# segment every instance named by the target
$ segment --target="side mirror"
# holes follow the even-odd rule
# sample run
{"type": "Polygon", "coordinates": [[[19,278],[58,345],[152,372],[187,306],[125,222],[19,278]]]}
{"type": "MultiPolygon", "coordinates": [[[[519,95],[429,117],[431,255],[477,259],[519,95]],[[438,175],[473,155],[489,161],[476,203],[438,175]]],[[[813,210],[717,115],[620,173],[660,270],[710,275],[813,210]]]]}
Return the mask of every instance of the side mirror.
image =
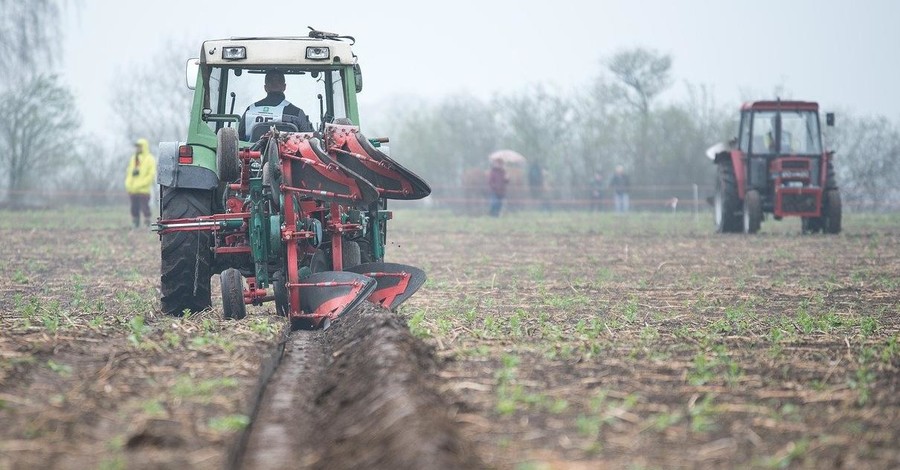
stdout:
{"type": "Polygon", "coordinates": [[[361,69],[358,63],[353,66],[353,67],[356,92],[359,93],[362,91],[363,85],[363,81],[361,69]]]}
{"type": "Polygon", "coordinates": [[[194,90],[195,88],[198,72],[199,70],[200,60],[196,58],[193,58],[188,60],[186,64],[185,77],[187,88],[194,90]]]}
{"type": "Polygon", "coordinates": [[[830,113],[826,113],[826,125],[829,127],[833,127],[835,124],[835,114],[832,112],[828,112],[830,113]]]}

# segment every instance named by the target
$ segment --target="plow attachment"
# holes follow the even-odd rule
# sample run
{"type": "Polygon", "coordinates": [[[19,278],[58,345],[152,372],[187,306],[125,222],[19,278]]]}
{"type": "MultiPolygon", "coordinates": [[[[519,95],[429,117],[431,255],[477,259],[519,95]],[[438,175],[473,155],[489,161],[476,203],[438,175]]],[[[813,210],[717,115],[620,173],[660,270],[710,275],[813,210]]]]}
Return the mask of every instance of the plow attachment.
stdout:
{"type": "Polygon", "coordinates": [[[291,319],[295,326],[302,328],[317,328],[321,326],[327,326],[333,320],[354,309],[376,290],[376,279],[349,272],[328,271],[314,274],[302,280],[298,283],[287,283],[288,292],[299,296],[300,313],[291,313],[291,319]]]}
{"type": "Polygon", "coordinates": [[[350,272],[357,273],[377,281],[377,286],[368,297],[369,301],[384,308],[392,310],[405,301],[421,287],[426,280],[426,275],[421,269],[406,265],[393,263],[366,263],[346,269],[350,272]]]}
{"type": "MultiPolygon", "coordinates": [[[[323,141],[308,134],[272,130],[250,149],[239,149],[234,157],[240,177],[223,188],[224,212],[190,217],[161,219],[154,227],[160,235],[199,236],[199,232],[208,232],[211,243],[208,251],[225,270],[220,275],[223,298],[223,313],[227,318],[240,319],[246,315],[246,304],[258,305],[274,300],[277,313],[290,319],[294,328],[311,329],[326,327],[334,320],[356,308],[366,300],[388,309],[394,309],[417,291],[427,279],[423,270],[411,266],[382,262],[387,221],[392,215],[386,209],[385,199],[418,199],[428,195],[431,189],[426,183],[379,151],[352,126],[331,126],[323,141]],[[375,262],[359,264],[364,257],[375,262]]],[[[195,248],[187,255],[200,257],[201,248],[195,248]]],[[[239,148],[235,140],[229,147],[239,148]]]]}
{"type": "Polygon", "coordinates": [[[336,157],[338,163],[369,181],[378,191],[380,196],[387,199],[414,200],[421,199],[428,196],[431,191],[430,187],[426,182],[379,150],[353,126],[328,124],[326,128],[331,144],[329,151],[333,152],[336,157]]]}
{"type": "Polygon", "coordinates": [[[298,141],[296,150],[292,152],[293,146],[282,143],[280,147],[282,158],[291,162],[291,178],[284,178],[291,184],[283,187],[285,191],[292,192],[300,196],[328,202],[357,207],[366,207],[378,199],[379,194],[377,189],[363,177],[334,161],[322,150],[318,139],[298,141]]]}

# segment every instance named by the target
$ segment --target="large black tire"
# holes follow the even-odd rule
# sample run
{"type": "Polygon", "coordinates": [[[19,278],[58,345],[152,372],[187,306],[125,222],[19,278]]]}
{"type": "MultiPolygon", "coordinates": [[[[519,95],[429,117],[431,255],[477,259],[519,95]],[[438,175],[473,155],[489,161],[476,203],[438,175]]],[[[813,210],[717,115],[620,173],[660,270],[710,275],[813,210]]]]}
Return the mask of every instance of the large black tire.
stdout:
{"type": "Polygon", "coordinates": [[[345,270],[361,264],[361,249],[359,244],[353,241],[345,240],[342,243],[342,259],[343,269],[345,270]]]}
{"type": "Polygon", "coordinates": [[[246,316],[246,307],[243,296],[243,279],[240,272],[236,269],[230,268],[223,271],[220,275],[220,280],[222,296],[223,312],[224,318],[240,320],[246,316]]]}
{"type": "Polygon", "coordinates": [[[331,270],[331,264],[329,256],[321,249],[317,249],[311,257],[309,264],[309,268],[312,274],[331,270]]]}
{"type": "Polygon", "coordinates": [[[836,189],[825,191],[824,198],[824,208],[823,206],[824,217],[823,232],[830,234],[837,234],[841,232],[842,206],[840,192],[836,189]]]}
{"type": "Polygon", "coordinates": [[[237,129],[230,127],[224,127],[217,132],[217,144],[216,155],[217,171],[220,183],[231,182],[239,178],[241,173],[241,163],[238,156],[238,138],[237,129]]]}
{"type": "Polygon", "coordinates": [[[832,162],[829,160],[826,167],[826,190],[836,190],[838,187],[836,181],[836,176],[834,168],[832,162]]]}
{"type": "Polygon", "coordinates": [[[743,229],[745,234],[754,234],[758,232],[760,228],[762,219],[762,207],[760,193],[756,190],[748,190],[745,195],[743,209],[743,229]]]}
{"type": "Polygon", "coordinates": [[[742,218],[740,214],[741,206],[741,202],[738,196],[737,186],[733,166],[730,161],[724,161],[717,164],[716,192],[714,198],[714,207],[716,227],[717,232],[722,233],[733,233],[742,231],[742,218]]]}
{"type": "Polygon", "coordinates": [[[285,276],[282,271],[276,271],[272,277],[272,282],[274,294],[274,298],[277,314],[281,316],[288,316],[289,312],[289,292],[285,284],[285,276]]]}
{"type": "MultiPolygon", "coordinates": [[[[208,309],[211,305],[210,285],[212,256],[212,233],[203,231],[188,231],[163,234],[161,238],[161,308],[164,314],[180,316],[184,310],[196,312],[208,309]]],[[[161,219],[190,218],[212,214],[213,191],[195,189],[163,188],[161,204],[161,219]]]]}

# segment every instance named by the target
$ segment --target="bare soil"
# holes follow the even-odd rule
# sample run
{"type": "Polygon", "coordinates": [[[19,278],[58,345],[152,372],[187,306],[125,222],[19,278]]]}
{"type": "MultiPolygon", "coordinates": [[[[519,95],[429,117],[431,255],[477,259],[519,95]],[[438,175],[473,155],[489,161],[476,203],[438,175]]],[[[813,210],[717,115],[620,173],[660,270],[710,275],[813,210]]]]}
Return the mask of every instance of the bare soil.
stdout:
{"type": "Polygon", "coordinates": [[[344,316],[325,331],[289,333],[289,325],[274,313],[272,305],[251,309],[244,321],[223,321],[217,297],[211,311],[179,319],[160,315],[158,301],[158,240],[153,234],[104,226],[105,220],[97,220],[98,227],[69,230],[63,240],[53,226],[53,213],[44,217],[12,214],[25,220],[0,229],[0,258],[6,262],[0,343],[0,468],[417,468],[426,469],[477,468],[483,466],[448,415],[450,408],[437,390],[437,367],[432,349],[410,334],[402,317],[370,305],[344,316]]]}
{"type": "Polygon", "coordinates": [[[454,217],[443,213],[409,212],[394,216],[388,259],[424,268],[430,281],[395,314],[368,308],[343,318],[326,331],[289,333],[272,306],[250,308],[244,321],[224,321],[218,308],[179,320],[158,314],[158,240],[154,235],[124,229],[124,213],[67,212],[3,213],[0,231],[0,468],[257,468],[900,468],[900,221],[897,217],[849,216],[840,236],[799,236],[799,223],[767,221],[758,237],[718,236],[689,217],[662,215],[511,214],[497,220],[454,217]]]}
{"type": "Polygon", "coordinates": [[[849,218],[841,236],[800,236],[798,220],[768,221],[759,236],[720,236],[687,217],[663,214],[622,216],[542,215],[446,224],[432,218],[409,226],[401,261],[422,260],[431,281],[403,307],[414,333],[433,344],[443,360],[440,374],[447,394],[455,397],[459,411],[456,417],[488,466],[500,468],[743,468],[900,468],[900,227],[897,218],[849,218]]]}
{"type": "Polygon", "coordinates": [[[435,391],[436,365],[432,355],[421,342],[410,335],[404,322],[392,313],[369,306],[340,318],[326,331],[298,331],[293,334],[284,358],[270,384],[252,428],[243,468],[305,468],[338,469],[373,468],[447,469],[479,468],[483,466],[458,432],[448,415],[449,408],[435,391]]]}

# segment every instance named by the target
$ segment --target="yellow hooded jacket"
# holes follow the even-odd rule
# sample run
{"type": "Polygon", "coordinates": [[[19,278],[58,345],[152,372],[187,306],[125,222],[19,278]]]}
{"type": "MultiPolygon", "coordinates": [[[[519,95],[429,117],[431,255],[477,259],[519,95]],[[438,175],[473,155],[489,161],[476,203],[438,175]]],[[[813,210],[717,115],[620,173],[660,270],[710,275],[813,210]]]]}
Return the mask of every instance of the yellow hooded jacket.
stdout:
{"type": "Polygon", "coordinates": [[[146,139],[141,138],[136,142],[140,147],[140,153],[135,153],[130,159],[126,175],[125,184],[126,191],[130,194],[150,194],[151,188],[156,176],[156,162],[154,157],[149,151],[149,145],[146,139]]]}

